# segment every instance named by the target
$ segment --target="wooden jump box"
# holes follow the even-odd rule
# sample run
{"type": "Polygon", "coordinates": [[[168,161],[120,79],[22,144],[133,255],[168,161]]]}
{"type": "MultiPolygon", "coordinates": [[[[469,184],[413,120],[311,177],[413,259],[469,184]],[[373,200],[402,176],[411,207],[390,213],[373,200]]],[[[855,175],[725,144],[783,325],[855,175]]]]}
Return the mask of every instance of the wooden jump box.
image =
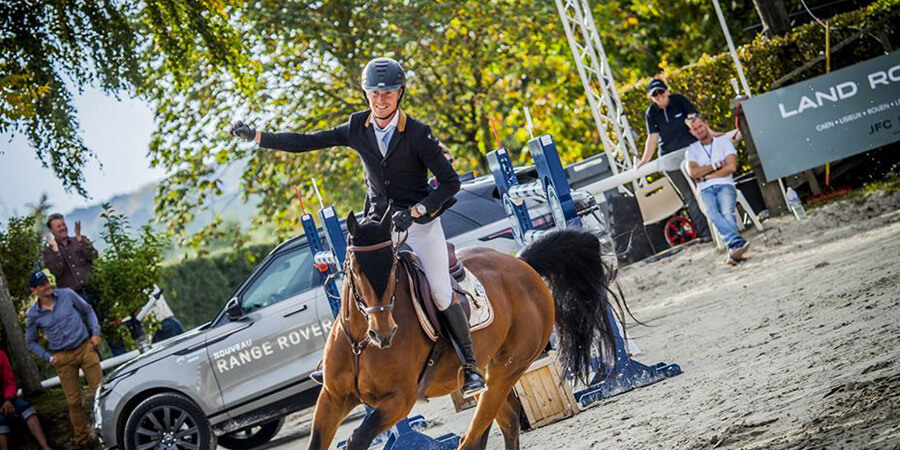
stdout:
{"type": "Polygon", "coordinates": [[[528,422],[532,429],[538,428],[575,415],[580,411],[575,401],[571,385],[567,382],[560,383],[563,376],[563,371],[558,363],[553,351],[547,356],[536,360],[519,380],[514,389],[518,396],[528,422]]]}

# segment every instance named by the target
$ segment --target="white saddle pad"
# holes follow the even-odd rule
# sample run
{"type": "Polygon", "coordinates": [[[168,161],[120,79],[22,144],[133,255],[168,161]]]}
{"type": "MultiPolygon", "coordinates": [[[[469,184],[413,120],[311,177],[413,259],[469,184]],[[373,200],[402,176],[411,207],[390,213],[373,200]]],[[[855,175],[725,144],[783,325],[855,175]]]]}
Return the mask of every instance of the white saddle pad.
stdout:
{"type": "MultiPolygon", "coordinates": [[[[465,279],[459,284],[459,288],[466,292],[469,296],[471,312],[469,323],[472,332],[485,328],[492,323],[494,316],[493,309],[482,284],[472,272],[465,268],[465,279]]],[[[439,336],[430,322],[418,299],[414,299],[413,303],[415,311],[420,323],[426,334],[432,341],[436,341],[439,336]]]]}

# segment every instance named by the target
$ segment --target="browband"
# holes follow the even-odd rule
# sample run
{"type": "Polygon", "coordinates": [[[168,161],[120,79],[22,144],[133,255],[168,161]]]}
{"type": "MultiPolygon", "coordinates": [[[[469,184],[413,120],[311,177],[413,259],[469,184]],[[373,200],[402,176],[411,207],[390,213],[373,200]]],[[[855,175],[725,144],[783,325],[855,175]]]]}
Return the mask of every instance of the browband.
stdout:
{"type": "Polygon", "coordinates": [[[352,245],[348,247],[348,250],[355,252],[364,252],[377,250],[385,248],[393,245],[393,240],[388,240],[383,242],[376,244],[365,246],[358,246],[352,245]]]}

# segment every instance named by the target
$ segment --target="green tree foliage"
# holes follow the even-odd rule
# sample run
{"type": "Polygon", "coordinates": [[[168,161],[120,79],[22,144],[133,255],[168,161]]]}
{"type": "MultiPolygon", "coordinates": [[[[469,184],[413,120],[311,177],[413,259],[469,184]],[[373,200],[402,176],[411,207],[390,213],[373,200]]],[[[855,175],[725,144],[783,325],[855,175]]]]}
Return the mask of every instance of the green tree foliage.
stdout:
{"type": "MultiPolygon", "coordinates": [[[[820,55],[824,50],[824,28],[816,23],[809,23],[783,36],[769,37],[761,36],[739,49],[738,53],[746,72],[751,91],[756,94],[763,93],[771,89],[774,82],[798,67],[820,55]]],[[[719,130],[729,130],[735,128],[734,116],[728,104],[735,95],[729,80],[736,76],[730,55],[726,53],[710,57],[703,57],[693,64],[669,70],[662,75],[673,91],[683,93],[693,101],[704,115],[708,117],[712,128],[719,130]]],[[[886,53],[885,45],[896,48],[900,41],[900,0],[880,0],[864,9],[834,17],[832,21],[832,45],[857,33],[862,29],[883,19],[889,19],[850,45],[832,55],[832,71],[886,53]],[[875,38],[880,35],[888,41],[882,42],[875,38]]],[[[620,92],[627,117],[633,126],[642,128],[644,113],[649,103],[646,93],[646,84],[650,79],[642,79],[635,83],[621,87],[620,92]]],[[[786,84],[793,83],[825,73],[825,65],[822,61],[786,84]]]]}
{"type": "Polygon", "coordinates": [[[24,313],[30,302],[30,289],[27,284],[28,275],[39,267],[42,238],[39,229],[35,224],[35,216],[15,217],[9,219],[5,230],[0,230],[0,323],[2,323],[3,336],[0,347],[7,352],[18,376],[20,385],[27,391],[35,391],[40,389],[40,381],[36,360],[25,348],[23,328],[25,323],[24,313]]]}
{"type": "Polygon", "coordinates": [[[176,316],[186,328],[193,328],[212,320],[245,279],[249,276],[256,266],[272,249],[274,245],[260,244],[229,251],[225,251],[210,255],[187,259],[164,268],[160,285],[168,302],[176,316]]]}
{"type": "Polygon", "coordinates": [[[103,0],[83,1],[9,0],[0,2],[0,133],[23,131],[44,167],[50,167],[65,188],[86,197],[82,168],[94,155],[81,139],[71,93],[91,84],[110,94],[139,94],[155,90],[172,90],[195,82],[186,76],[188,67],[202,65],[211,71],[230,69],[236,80],[248,73],[237,36],[228,21],[232,0],[209,0],[201,2],[175,2],[160,0],[126,1],[103,0]]]}
{"type": "Polygon", "coordinates": [[[261,89],[250,96],[235,92],[227,74],[211,78],[197,67],[192,76],[203,81],[188,91],[159,98],[158,119],[161,126],[150,147],[154,163],[173,171],[161,186],[156,210],[173,231],[182,231],[210,195],[220,193],[219,174],[232,164],[247,164],[243,179],[246,194],[261,195],[259,222],[275,223],[280,238],[299,230],[293,187],[298,185],[307,204],[314,202],[310,177],[317,176],[327,201],[344,209],[361,208],[364,191],[360,161],[354,153],[344,148],[299,155],[271,152],[239,144],[226,133],[233,118],[240,116],[255,126],[269,130],[317,130],[344,122],[350,113],[367,108],[358,82],[362,66],[373,57],[386,54],[400,60],[408,72],[410,83],[403,107],[413,115],[426,121],[454,151],[460,170],[487,169],[484,153],[495,147],[488,120],[495,118],[504,143],[517,154],[528,136],[518,131],[524,120],[521,107],[529,105],[542,131],[575,138],[568,142],[576,154],[590,153],[578,139],[593,132],[570,120],[550,120],[554,116],[572,117],[586,112],[566,86],[578,86],[553,3],[501,1],[433,2],[429,1],[381,2],[377,8],[362,0],[317,2],[261,2],[242,11],[252,32],[244,35],[262,65],[261,89]]]}
{"type": "MultiPolygon", "coordinates": [[[[239,143],[226,132],[237,117],[262,130],[314,131],[343,123],[350,113],[367,108],[358,82],[362,66],[374,56],[391,56],[402,62],[410,81],[402,106],[412,115],[426,121],[455,154],[457,170],[487,172],[485,153],[496,146],[491,130],[492,119],[504,144],[521,163],[528,159],[519,152],[527,140],[523,107],[531,109],[537,132],[553,134],[568,163],[603,151],[553,2],[520,2],[509,0],[437,2],[421,0],[347,1],[293,1],[267,0],[233,10],[242,27],[245,47],[252,49],[254,80],[235,80],[229,72],[210,73],[204,65],[190,67],[185,76],[196,82],[180,91],[159,90],[156,95],[158,128],[149,151],[154,165],[166,168],[172,174],[161,184],[156,203],[158,216],[173,232],[183,232],[212,196],[221,194],[221,173],[233,166],[244,167],[243,194],[260,196],[258,223],[274,224],[276,236],[284,238],[300,229],[294,189],[297,185],[306,204],[316,203],[310,179],[316,176],[327,203],[337,205],[342,212],[362,207],[365,188],[359,158],[349,149],[334,149],[299,155],[256,149],[256,145],[239,143]]],[[[619,84],[628,84],[725,51],[725,42],[712,6],[705,0],[674,1],[593,1],[594,15],[619,84]]],[[[760,22],[752,2],[721,1],[738,44],[752,42],[754,33],[742,31],[760,22]]],[[[728,78],[721,86],[719,99],[728,99],[728,78]]],[[[636,130],[643,129],[640,114],[632,122],[636,130]]],[[[208,229],[209,234],[219,233],[218,225],[208,229]]],[[[646,97],[637,102],[646,107],[646,97]]]]}
{"type": "Polygon", "coordinates": [[[23,217],[13,217],[9,219],[5,230],[0,230],[0,266],[8,280],[9,290],[17,311],[23,312],[30,302],[31,292],[27,282],[29,275],[40,267],[43,238],[41,233],[36,225],[34,216],[27,216],[23,217]]]}
{"type": "Polygon", "coordinates": [[[164,241],[148,226],[143,227],[140,236],[136,238],[130,235],[128,221],[124,216],[115,212],[109,204],[103,204],[104,211],[101,215],[106,221],[101,235],[108,246],[94,262],[94,270],[87,287],[94,300],[95,307],[99,317],[106,317],[101,326],[104,337],[118,342],[127,341],[125,330],[114,323],[115,319],[124,318],[145,305],[154,286],[160,280],[162,255],[164,241]]]}

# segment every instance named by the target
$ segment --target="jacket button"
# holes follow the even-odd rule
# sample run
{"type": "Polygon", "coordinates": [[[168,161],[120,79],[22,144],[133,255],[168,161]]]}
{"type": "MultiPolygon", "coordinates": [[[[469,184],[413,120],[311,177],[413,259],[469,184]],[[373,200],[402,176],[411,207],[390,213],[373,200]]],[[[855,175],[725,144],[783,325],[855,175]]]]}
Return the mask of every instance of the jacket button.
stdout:
{"type": "Polygon", "coordinates": [[[385,179],[384,181],[384,185],[389,186],[391,183],[392,182],[388,179],[385,179]]]}
{"type": "Polygon", "coordinates": [[[382,168],[383,167],[386,167],[387,165],[386,159],[385,161],[384,159],[381,163],[382,168]]]}

